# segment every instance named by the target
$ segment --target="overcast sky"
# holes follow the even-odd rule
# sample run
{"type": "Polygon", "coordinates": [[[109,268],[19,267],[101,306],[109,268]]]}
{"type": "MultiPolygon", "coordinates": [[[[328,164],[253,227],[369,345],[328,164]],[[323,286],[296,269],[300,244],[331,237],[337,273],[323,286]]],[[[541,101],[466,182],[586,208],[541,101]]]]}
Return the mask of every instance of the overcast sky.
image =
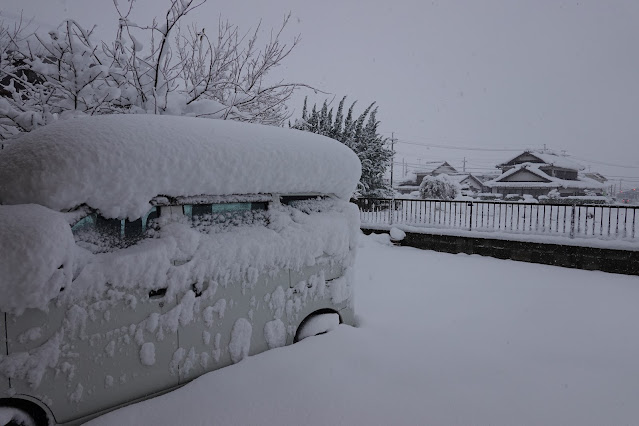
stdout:
{"type": "MultiPolygon", "coordinates": [[[[566,151],[578,158],[632,167],[612,167],[597,163],[591,165],[612,176],[636,176],[634,185],[639,185],[639,1],[484,0],[480,1],[338,0],[309,1],[293,0],[238,0],[222,2],[210,0],[191,18],[214,33],[219,15],[248,30],[262,18],[264,32],[277,25],[289,10],[294,16],[284,37],[289,40],[299,33],[303,41],[273,77],[309,84],[336,95],[335,105],[344,94],[362,106],[377,100],[383,133],[399,138],[397,160],[411,162],[447,159],[458,167],[466,156],[469,168],[491,167],[515,153],[504,151],[466,151],[428,148],[416,143],[478,148],[549,148],[566,151]]],[[[97,24],[102,37],[112,37],[118,23],[111,0],[3,0],[2,15],[14,16],[21,11],[43,23],[56,24],[68,15],[86,26],[97,24]]],[[[162,13],[169,0],[137,0],[137,21],[148,21],[162,13]]],[[[292,106],[300,113],[304,92],[292,106]]]]}

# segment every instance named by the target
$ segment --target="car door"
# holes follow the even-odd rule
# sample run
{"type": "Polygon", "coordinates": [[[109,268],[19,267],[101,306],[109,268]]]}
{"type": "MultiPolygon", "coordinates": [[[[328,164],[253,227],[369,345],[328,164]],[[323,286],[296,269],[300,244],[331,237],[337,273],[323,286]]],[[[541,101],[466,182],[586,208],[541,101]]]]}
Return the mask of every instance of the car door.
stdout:
{"type": "Polygon", "coordinates": [[[34,396],[40,399],[51,408],[58,422],[62,423],[178,385],[177,375],[171,373],[169,368],[173,355],[177,348],[177,334],[163,331],[160,326],[162,316],[175,306],[175,302],[153,294],[148,301],[136,303],[131,297],[116,301],[101,301],[85,307],[74,305],[69,308],[52,307],[48,313],[38,310],[28,310],[21,316],[8,319],[7,324],[9,353],[30,352],[34,368],[43,370],[42,378],[36,386],[27,379],[12,381],[12,386],[17,392],[34,396]]]}
{"type": "MultiPolygon", "coordinates": [[[[283,269],[274,275],[261,274],[254,283],[232,282],[217,288],[213,294],[204,293],[199,299],[198,308],[192,322],[178,329],[179,341],[182,358],[179,366],[180,383],[184,383],[206,372],[229,365],[241,358],[244,348],[248,346],[248,354],[252,355],[262,352],[268,348],[264,333],[265,323],[274,319],[277,308],[270,302],[270,295],[280,286],[282,295],[289,287],[289,270],[283,269]]],[[[279,315],[283,312],[284,307],[283,302],[279,315]]]]}

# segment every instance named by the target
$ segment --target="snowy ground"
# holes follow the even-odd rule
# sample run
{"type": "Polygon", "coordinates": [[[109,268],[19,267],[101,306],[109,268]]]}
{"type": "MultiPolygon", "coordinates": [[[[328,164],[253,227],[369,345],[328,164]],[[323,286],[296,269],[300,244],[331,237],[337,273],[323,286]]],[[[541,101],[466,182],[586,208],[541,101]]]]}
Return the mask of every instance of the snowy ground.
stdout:
{"type": "Polygon", "coordinates": [[[238,364],[204,376],[170,394],[120,410],[93,421],[94,425],[142,424],[155,425],[378,425],[403,424],[456,425],[551,425],[612,425],[635,424],[639,416],[639,308],[639,280],[634,277],[507,261],[475,256],[448,254],[382,245],[364,236],[357,264],[356,309],[362,323],[358,329],[344,325],[327,335],[309,338],[298,344],[251,357],[238,364]]]}

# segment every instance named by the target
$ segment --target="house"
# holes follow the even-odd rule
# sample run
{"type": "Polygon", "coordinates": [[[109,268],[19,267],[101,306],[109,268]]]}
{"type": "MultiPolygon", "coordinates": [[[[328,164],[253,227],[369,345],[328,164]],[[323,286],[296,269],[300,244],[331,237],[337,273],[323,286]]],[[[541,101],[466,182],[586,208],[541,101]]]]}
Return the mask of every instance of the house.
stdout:
{"type": "Polygon", "coordinates": [[[482,181],[477,177],[472,174],[468,174],[460,173],[462,174],[451,175],[447,175],[450,179],[457,182],[462,188],[462,190],[467,190],[471,191],[475,193],[480,193],[484,192],[485,187],[482,181]]]}
{"type": "Polygon", "coordinates": [[[427,165],[422,166],[414,172],[416,176],[416,183],[418,187],[423,180],[425,176],[436,176],[441,174],[445,174],[449,175],[458,174],[458,171],[447,162],[445,161],[443,162],[430,162],[425,164],[427,165]]]}
{"type": "Polygon", "coordinates": [[[411,192],[419,190],[419,188],[425,176],[436,176],[441,174],[445,174],[449,175],[458,174],[457,170],[447,162],[427,162],[425,165],[421,166],[412,173],[412,177],[399,183],[394,189],[403,194],[407,194],[411,192]]]}
{"type": "Polygon", "coordinates": [[[484,185],[489,188],[492,193],[498,193],[503,195],[514,194],[524,195],[529,194],[536,197],[547,194],[552,190],[557,190],[561,196],[579,196],[591,193],[598,195],[603,194],[605,185],[601,182],[582,173],[585,167],[563,156],[547,151],[526,151],[497,166],[502,169],[502,174],[495,179],[485,182],[484,185]]]}

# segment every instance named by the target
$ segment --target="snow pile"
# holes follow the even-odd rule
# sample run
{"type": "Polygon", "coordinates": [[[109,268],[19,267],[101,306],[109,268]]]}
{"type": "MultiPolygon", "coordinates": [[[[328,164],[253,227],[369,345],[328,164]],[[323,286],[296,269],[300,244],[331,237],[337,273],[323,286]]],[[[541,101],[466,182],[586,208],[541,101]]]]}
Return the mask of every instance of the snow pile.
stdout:
{"type": "Polygon", "coordinates": [[[389,234],[392,241],[401,241],[406,237],[406,233],[402,230],[396,227],[391,227],[389,234]]]}
{"type": "Polygon", "coordinates": [[[38,205],[26,205],[6,206],[0,205],[0,283],[0,312],[20,312],[27,308],[45,308],[49,301],[60,293],[61,289],[68,286],[72,280],[73,258],[75,242],[69,225],[63,215],[38,205]]]}
{"type": "Polygon", "coordinates": [[[107,218],[139,218],[150,209],[150,200],[157,195],[173,196],[222,195],[268,193],[314,193],[333,194],[346,200],[354,193],[362,168],[356,155],[343,144],[323,136],[295,130],[229,121],[154,115],[106,115],[91,117],[82,117],[59,121],[26,134],[4,149],[0,158],[0,204],[36,203],[57,210],[67,210],[85,204],[100,211],[107,218]]]}

